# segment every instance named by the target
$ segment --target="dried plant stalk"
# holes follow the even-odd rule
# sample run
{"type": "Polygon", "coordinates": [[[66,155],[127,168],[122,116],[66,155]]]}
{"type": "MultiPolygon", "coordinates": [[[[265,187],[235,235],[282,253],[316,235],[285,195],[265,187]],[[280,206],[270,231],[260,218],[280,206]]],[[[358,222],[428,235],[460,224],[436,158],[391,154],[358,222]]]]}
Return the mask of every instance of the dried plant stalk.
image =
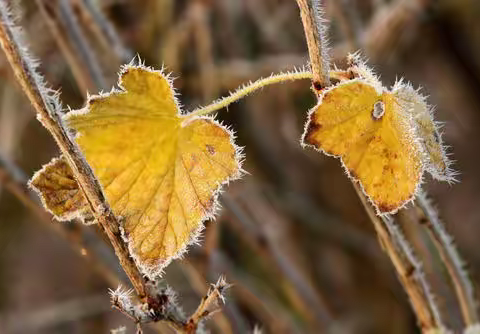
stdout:
{"type": "Polygon", "coordinates": [[[211,316],[216,312],[220,311],[220,306],[225,303],[224,292],[231,286],[226,281],[224,277],[221,276],[215,284],[211,284],[210,288],[202,299],[195,312],[189,318],[185,327],[185,332],[188,334],[194,334],[203,320],[211,316]]]}
{"type": "Polygon", "coordinates": [[[391,260],[395,268],[399,278],[404,288],[407,293],[418,320],[421,328],[425,331],[434,329],[439,327],[436,320],[437,317],[431,309],[430,302],[427,298],[424,292],[424,288],[419,284],[414,275],[416,268],[399,250],[391,234],[384,223],[375,213],[373,209],[368,202],[365,196],[357,184],[353,184],[357,192],[377,233],[380,243],[383,249],[387,254],[391,260]]]}
{"type": "MultiPolygon", "coordinates": [[[[399,233],[391,228],[387,221],[383,221],[377,216],[368,202],[365,196],[357,184],[352,182],[374,226],[379,238],[381,244],[385,251],[392,261],[404,288],[408,295],[421,327],[423,331],[427,331],[443,327],[439,312],[434,299],[430,292],[427,282],[422,271],[421,264],[413,258],[405,239],[401,236],[396,239],[392,233],[399,233]]],[[[318,90],[329,84],[328,75],[329,70],[325,43],[324,29],[322,26],[321,9],[318,0],[296,0],[300,9],[312,65],[313,79],[313,87],[318,90]]]]}
{"type": "Polygon", "coordinates": [[[27,53],[28,48],[22,43],[19,30],[14,25],[6,4],[3,0],[0,3],[0,42],[16,78],[35,110],[39,120],[51,134],[72,168],[76,179],[86,198],[95,217],[106,233],[113,246],[121,265],[128,276],[140,298],[144,298],[146,294],[145,281],[129,254],[127,249],[121,238],[118,222],[105,198],[99,183],[90,167],[85,160],[76,144],[71,140],[63,126],[60,115],[61,105],[55,92],[47,88],[43,79],[36,71],[35,64],[27,53]]]}
{"type": "Polygon", "coordinates": [[[323,14],[321,5],[319,0],[296,0],[299,8],[307,42],[311,66],[314,76],[312,81],[315,89],[319,90],[329,85],[329,59],[326,42],[325,31],[323,23],[324,20],[322,16],[323,14]]]}

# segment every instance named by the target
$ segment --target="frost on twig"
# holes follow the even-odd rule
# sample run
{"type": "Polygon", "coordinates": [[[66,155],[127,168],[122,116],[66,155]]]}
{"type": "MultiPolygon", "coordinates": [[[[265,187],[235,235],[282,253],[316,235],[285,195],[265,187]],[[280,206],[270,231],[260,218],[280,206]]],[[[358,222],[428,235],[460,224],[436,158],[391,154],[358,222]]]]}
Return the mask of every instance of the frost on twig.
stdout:
{"type": "Polygon", "coordinates": [[[132,298],[132,290],[128,290],[124,288],[120,285],[116,290],[110,290],[111,302],[113,307],[116,308],[126,315],[131,318],[137,323],[147,322],[151,319],[150,312],[146,303],[141,303],[135,304],[132,298]]]}
{"type": "Polygon", "coordinates": [[[147,285],[149,292],[149,296],[147,301],[143,303],[136,300],[132,296],[132,290],[128,290],[120,286],[115,290],[110,290],[111,302],[113,307],[117,309],[133,320],[137,324],[138,328],[137,332],[141,333],[141,326],[139,325],[152,322],[165,321],[173,328],[179,331],[189,333],[199,333],[202,328],[202,322],[220,310],[225,301],[224,293],[231,285],[226,282],[225,278],[222,275],[217,282],[213,284],[201,301],[195,312],[194,312],[187,321],[182,309],[177,304],[175,292],[162,280],[147,285]]]}
{"type": "Polygon", "coordinates": [[[190,317],[186,325],[186,329],[187,333],[195,333],[197,329],[203,320],[207,319],[215,313],[221,310],[221,304],[225,304],[225,300],[224,293],[231,285],[226,282],[225,277],[221,276],[215,284],[212,284],[206,295],[202,299],[199,305],[194,313],[190,317]]]}
{"type": "Polygon", "coordinates": [[[170,323],[175,327],[182,327],[185,322],[185,317],[182,310],[177,306],[175,293],[170,287],[165,285],[163,281],[160,281],[155,284],[151,283],[146,287],[150,290],[147,302],[139,302],[132,297],[132,290],[128,290],[120,286],[115,290],[110,290],[111,302],[113,307],[117,309],[129,317],[137,324],[161,321],[166,321],[170,323]]]}
{"type": "Polygon", "coordinates": [[[323,10],[319,0],[296,0],[299,7],[306,38],[313,75],[313,80],[312,80],[315,90],[319,91],[330,84],[329,75],[330,66],[329,62],[328,45],[326,35],[326,27],[323,10]]]}
{"type": "Polygon", "coordinates": [[[410,275],[416,283],[422,292],[428,305],[432,316],[438,328],[442,330],[446,328],[440,312],[436,297],[433,293],[424,271],[423,264],[414,253],[413,249],[405,237],[401,229],[392,218],[382,217],[382,220],[399,250],[402,252],[405,258],[412,267],[412,271],[410,275]]]}

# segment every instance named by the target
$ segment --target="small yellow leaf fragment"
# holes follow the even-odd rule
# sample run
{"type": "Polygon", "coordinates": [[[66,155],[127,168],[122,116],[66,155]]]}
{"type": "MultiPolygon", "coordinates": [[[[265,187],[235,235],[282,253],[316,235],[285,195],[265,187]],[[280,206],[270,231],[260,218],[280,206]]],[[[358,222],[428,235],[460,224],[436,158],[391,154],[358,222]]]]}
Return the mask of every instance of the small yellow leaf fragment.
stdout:
{"type": "Polygon", "coordinates": [[[172,86],[167,77],[160,72],[140,66],[136,67],[130,65],[125,67],[120,76],[119,85],[122,89],[103,95],[91,97],[85,109],[69,113],[65,118],[67,126],[77,131],[76,140],[100,182],[116,215],[122,217],[124,237],[128,243],[131,254],[146,275],[154,278],[174,258],[179,257],[185,250],[187,245],[196,241],[204,220],[212,217],[217,205],[216,196],[222,184],[239,177],[241,155],[239,149],[234,145],[230,131],[210,118],[193,117],[181,116],[172,86]]]}
{"type": "Polygon", "coordinates": [[[392,93],[395,97],[398,105],[404,110],[411,115],[414,126],[424,154],[424,161],[427,171],[436,179],[449,182],[455,182],[456,173],[450,168],[451,162],[448,157],[439,132],[439,127],[435,122],[433,118],[433,110],[427,103],[425,97],[419,94],[418,90],[414,89],[410,84],[406,84],[399,80],[392,89],[392,93]]]}
{"type": "Polygon", "coordinates": [[[80,190],[74,177],[72,171],[66,161],[62,156],[54,159],[35,174],[29,183],[30,186],[40,194],[44,206],[54,215],[56,219],[63,221],[75,218],[79,218],[88,223],[93,222],[93,217],[90,212],[88,204],[80,190]]]}
{"type": "Polygon", "coordinates": [[[319,103],[311,111],[304,134],[303,141],[328,154],[340,157],[348,174],[360,183],[364,191],[376,208],[378,213],[390,213],[396,211],[413,197],[420,182],[423,171],[422,152],[417,140],[409,116],[398,106],[394,95],[387,91],[379,91],[378,87],[362,79],[353,79],[342,83],[324,92],[320,97],[319,103]]]}

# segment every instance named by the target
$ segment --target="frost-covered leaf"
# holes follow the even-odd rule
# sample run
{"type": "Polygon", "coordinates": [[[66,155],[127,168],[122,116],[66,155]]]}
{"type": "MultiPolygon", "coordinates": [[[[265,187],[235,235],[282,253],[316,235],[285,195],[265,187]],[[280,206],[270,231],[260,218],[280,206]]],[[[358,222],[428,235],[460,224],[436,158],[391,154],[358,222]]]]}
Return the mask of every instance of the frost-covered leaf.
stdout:
{"type": "Polygon", "coordinates": [[[356,75],[355,79],[347,80],[321,93],[318,104],[311,110],[303,138],[303,143],[329,154],[340,158],[349,176],[360,183],[363,190],[379,213],[393,213],[413,198],[421,181],[425,169],[438,179],[452,181],[453,177],[437,128],[433,120],[432,114],[423,97],[409,85],[398,82],[391,92],[383,86],[370,69],[355,56],[350,59],[352,64],[349,70],[356,75]]]}
{"type": "Polygon", "coordinates": [[[455,181],[456,172],[450,168],[451,162],[448,158],[439,130],[439,125],[434,121],[432,108],[428,105],[424,96],[423,96],[409,84],[404,83],[400,79],[393,88],[392,92],[395,96],[398,104],[402,106],[402,109],[407,110],[412,116],[418,138],[419,138],[425,156],[424,161],[427,171],[435,178],[442,181],[453,182],[455,181]]]}
{"type": "Polygon", "coordinates": [[[233,142],[233,133],[210,118],[181,114],[169,78],[162,73],[142,66],[129,65],[124,67],[119,80],[120,90],[114,90],[108,94],[90,97],[85,109],[68,113],[65,118],[66,125],[77,132],[76,140],[102,186],[115,214],[121,218],[123,235],[128,244],[130,253],[144,273],[150,277],[158,275],[169,262],[183,253],[187,245],[196,241],[204,220],[213,217],[217,204],[216,197],[222,184],[241,175],[241,154],[233,142]]]}
{"type": "Polygon", "coordinates": [[[62,221],[75,218],[79,218],[86,223],[90,223],[94,221],[87,202],[79,188],[77,183],[69,166],[65,159],[62,157],[55,158],[34,175],[29,184],[34,189],[39,193],[45,208],[54,215],[55,218],[62,221]]]}

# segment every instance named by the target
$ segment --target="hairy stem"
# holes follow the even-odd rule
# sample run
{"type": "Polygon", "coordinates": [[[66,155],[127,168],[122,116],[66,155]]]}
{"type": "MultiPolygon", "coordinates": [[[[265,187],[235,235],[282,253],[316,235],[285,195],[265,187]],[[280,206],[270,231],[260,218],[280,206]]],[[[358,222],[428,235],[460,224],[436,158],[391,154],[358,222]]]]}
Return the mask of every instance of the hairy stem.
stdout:
{"type": "MultiPolygon", "coordinates": [[[[402,233],[389,219],[382,220],[376,215],[358,184],[352,182],[375,228],[382,246],[393,263],[404,288],[408,295],[421,327],[425,331],[443,327],[439,310],[431,293],[420,262],[415,257],[402,233]]],[[[300,10],[308,46],[313,75],[312,80],[314,89],[318,91],[329,85],[329,78],[328,57],[326,49],[322,13],[319,0],[296,0],[300,10]]]]}
{"type": "MultiPolygon", "coordinates": [[[[305,79],[313,79],[313,73],[304,69],[296,71],[284,73],[274,74],[269,77],[260,79],[254,82],[251,82],[239,88],[227,96],[217,100],[206,106],[198,108],[194,110],[186,116],[187,120],[195,116],[202,116],[207,115],[226,107],[248,95],[253,93],[267,86],[274,84],[290,81],[305,79]]],[[[348,73],[343,71],[330,71],[329,75],[333,79],[340,81],[341,80],[348,79],[348,73]]]]}
{"type": "Polygon", "coordinates": [[[323,14],[323,10],[320,4],[320,0],[296,0],[298,5],[305,33],[313,75],[313,86],[318,91],[330,84],[329,75],[329,60],[326,42],[323,14]]]}
{"type": "Polygon", "coordinates": [[[37,117],[54,138],[73,171],[75,177],[86,198],[95,217],[106,233],[122,266],[140,298],[144,298],[146,294],[145,281],[129,254],[120,234],[118,222],[105,198],[99,183],[90,167],[85,160],[76,144],[71,140],[63,126],[60,115],[61,107],[55,93],[46,88],[43,78],[37,72],[33,62],[27,53],[28,48],[21,41],[18,29],[14,25],[5,1],[0,0],[0,43],[13,70],[15,77],[37,113],[37,117]]]}
{"type": "Polygon", "coordinates": [[[432,294],[430,285],[426,278],[426,274],[423,269],[423,265],[414,253],[412,247],[407,240],[403,232],[391,217],[382,217],[383,222],[387,228],[392,238],[395,242],[400,250],[404,255],[407,261],[412,265],[413,269],[412,275],[417,283],[422,289],[426,301],[431,311],[431,313],[435,320],[436,328],[445,328],[438,305],[436,303],[435,296],[432,294]]]}
{"type": "Polygon", "coordinates": [[[417,202],[418,206],[423,212],[427,220],[426,224],[427,230],[436,247],[439,252],[442,259],[452,280],[461,309],[466,326],[471,326],[479,323],[474,290],[473,286],[464,267],[463,262],[454,244],[453,239],[446,230],[435,209],[430,202],[425,193],[421,192],[417,195],[417,202]]]}
{"type": "Polygon", "coordinates": [[[192,111],[188,116],[189,117],[206,115],[221,109],[260,89],[273,84],[289,81],[303,79],[312,79],[312,72],[302,70],[291,73],[282,73],[273,75],[267,78],[263,78],[239,88],[229,95],[216,101],[205,107],[198,108],[192,111]]]}
{"type": "Polygon", "coordinates": [[[387,226],[386,222],[377,216],[357,183],[353,183],[356,191],[362,202],[370,219],[372,222],[377,233],[381,246],[391,260],[395,268],[399,278],[409,298],[422,330],[426,331],[440,327],[436,320],[437,317],[432,310],[430,305],[433,300],[429,300],[424,290],[425,286],[419,285],[418,276],[424,274],[419,272],[420,266],[416,263],[412,263],[412,259],[407,256],[404,251],[399,249],[399,240],[396,241],[390,230],[392,230],[392,226],[387,226]]]}

